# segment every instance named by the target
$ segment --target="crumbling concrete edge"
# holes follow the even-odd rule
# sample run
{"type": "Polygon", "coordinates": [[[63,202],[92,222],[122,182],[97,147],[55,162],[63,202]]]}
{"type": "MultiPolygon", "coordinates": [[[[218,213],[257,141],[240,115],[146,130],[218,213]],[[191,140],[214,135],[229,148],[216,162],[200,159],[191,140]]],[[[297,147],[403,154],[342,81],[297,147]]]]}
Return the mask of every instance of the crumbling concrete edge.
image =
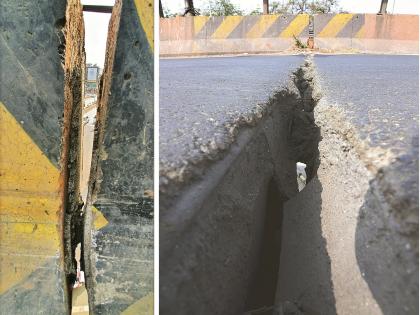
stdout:
{"type": "MultiPolygon", "coordinates": [[[[357,128],[352,122],[349,114],[338,104],[333,104],[322,98],[315,110],[316,123],[321,129],[320,155],[321,163],[320,175],[321,183],[324,187],[324,194],[344,194],[347,201],[359,205],[356,210],[357,224],[355,231],[355,252],[360,273],[368,285],[373,298],[370,305],[378,305],[383,312],[416,312],[415,300],[414,296],[418,296],[418,225],[418,178],[410,176],[410,172],[418,171],[418,149],[401,156],[396,155],[391,149],[373,146],[366,139],[362,139],[357,128]],[[321,182],[328,176],[337,176],[338,172],[344,178],[338,178],[332,187],[329,179],[326,183],[321,182]],[[392,282],[394,290],[387,290],[392,282]],[[335,175],[326,175],[333,170],[335,175]],[[393,303],[388,301],[399,301],[393,303]]],[[[346,299],[341,298],[336,301],[338,313],[350,305],[346,299]]],[[[338,279],[336,295],[342,295],[343,285],[338,279]]],[[[326,243],[335,241],[331,238],[326,243]]],[[[372,307],[369,311],[374,312],[372,307]]],[[[361,310],[351,310],[357,312],[361,310]]]]}
{"type": "Polygon", "coordinates": [[[92,238],[94,217],[92,210],[92,206],[97,198],[97,194],[100,190],[100,186],[102,179],[102,172],[100,166],[100,161],[105,158],[106,154],[102,146],[104,138],[106,123],[108,98],[109,98],[112,80],[112,74],[116,49],[116,45],[118,34],[122,5],[122,0],[117,0],[114,5],[109,23],[106,48],[105,63],[103,73],[100,79],[98,98],[97,117],[95,127],[93,142],[92,156],[90,174],[88,184],[88,192],[85,209],[84,236],[83,244],[84,248],[83,255],[85,269],[86,287],[89,299],[89,306],[90,310],[95,310],[94,280],[96,275],[95,264],[96,259],[95,253],[92,249],[95,245],[92,238]]]}
{"type": "Polygon", "coordinates": [[[62,204],[61,211],[63,226],[63,232],[62,246],[64,265],[64,269],[66,276],[66,288],[68,299],[69,311],[71,306],[71,288],[76,278],[77,270],[74,250],[79,240],[84,217],[82,213],[79,185],[81,154],[80,150],[82,123],[83,93],[83,88],[85,69],[84,26],[82,6],[79,0],[68,0],[66,10],[65,25],[62,30],[63,38],[64,42],[62,43],[63,55],[64,81],[64,113],[62,131],[60,164],[62,171],[60,175],[61,195],[62,204]]]}
{"type": "Polygon", "coordinates": [[[247,129],[255,127],[272,114],[273,108],[282,102],[282,98],[287,98],[289,94],[294,94],[302,98],[303,106],[312,111],[316,104],[321,98],[321,91],[318,82],[314,80],[312,55],[307,55],[304,64],[294,72],[290,74],[290,79],[286,86],[279,87],[273,94],[266,103],[262,103],[258,104],[250,111],[225,123],[225,128],[224,135],[216,139],[212,139],[204,143],[195,143],[194,145],[199,148],[202,154],[189,160],[184,161],[179,164],[172,164],[168,165],[161,162],[159,170],[160,174],[159,182],[161,195],[160,202],[163,213],[172,199],[176,197],[180,189],[187,187],[194,181],[199,180],[203,175],[203,170],[208,168],[228,155],[229,150],[239,137],[240,133],[247,129]]]}

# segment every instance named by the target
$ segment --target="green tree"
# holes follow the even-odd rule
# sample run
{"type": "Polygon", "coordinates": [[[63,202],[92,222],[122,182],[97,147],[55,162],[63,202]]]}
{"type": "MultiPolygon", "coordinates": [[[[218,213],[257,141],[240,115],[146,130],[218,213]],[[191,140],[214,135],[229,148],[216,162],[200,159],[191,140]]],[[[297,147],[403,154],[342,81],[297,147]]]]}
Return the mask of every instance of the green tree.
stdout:
{"type": "Polygon", "coordinates": [[[270,14],[284,14],[291,13],[289,2],[283,3],[278,2],[280,1],[274,1],[270,3],[270,6],[269,10],[270,14]]]}
{"type": "Polygon", "coordinates": [[[250,15],[262,15],[262,10],[260,8],[256,8],[258,9],[255,9],[248,14],[250,15]]]}
{"type": "Polygon", "coordinates": [[[238,8],[229,1],[231,0],[210,0],[206,9],[203,10],[203,15],[210,16],[219,16],[238,15],[243,15],[243,11],[238,8]]]}
{"type": "Polygon", "coordinates": [[[310,13],[314,14],[319,13],[326,13],[337,12],[338,9],[339,11],[337,0],[317,0],[310,4],[309,7],[310,13]]]}
{"type": "Polygon", "coordinates": [[[275,14],[295,14],[306,13],[311,14],[324,13],[339,12],[338,1],[336,0],[290,0],[285,3],[281,3],[278,1],[272,1],[270,8],[270,13],[275,14]]]}

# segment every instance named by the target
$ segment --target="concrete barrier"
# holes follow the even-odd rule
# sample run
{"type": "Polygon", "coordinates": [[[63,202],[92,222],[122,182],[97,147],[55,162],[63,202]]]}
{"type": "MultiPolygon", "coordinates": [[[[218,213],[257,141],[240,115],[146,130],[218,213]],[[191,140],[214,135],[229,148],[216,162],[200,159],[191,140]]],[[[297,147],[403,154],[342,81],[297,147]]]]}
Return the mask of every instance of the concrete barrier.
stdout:
{"type": "MultiPolygon", "coordinates": [[[[160,19],[160,56],[192,55],[235,54],[244,53],[275,53],[294,49],[295,45],[294,35],[305,44],[308,37],[309,15],[305,14],[298,15],[271,15],[249,16],[214,16],[180,17],[160,19]]],[[[322,14],[314,16],[314,25],[315,47],[320,50],[364,52],[373,53],[418,53],[418,15],[386,15],[364,14],[322,14]]]]}
{"type": "Polygon", "coordinates": [[[90,309],[92,314],[153,314],[153,5],[153,1],[127,0],[120,0],[115,3],[109,26],[106,62],[100,85],[96,131],[93,147],[92,167],[89,185],[87,218],[85,232],[85,260],[90,309]],[[108,224],[99,229],[93,222],[95,215],[92,211],[92,204],[103,214],[108,224]]]}
{"type": "Polygon", "coordinates": [[[81,6],[78,0],[32,1],[15,1],[5,0],[0,3],[0,142],[1,149],[0,164],[0,302],[2,314],[68,314],[68,282],[72,267],[70,235],[65,233],[71,225],[71,212],[78,200],[77,189],[74,184],[78,174],[78,151],[81,108],[84,55],[84,38],[81,6]]]}
{"type": "Polygon", "coordinates": [[[335,51],[344,51],[348,50],[357,52],[374,53],[389,53],[418,54],[419,23],[419,19],[418,15],[387,15],[365,14],[340,14],[336,15],[317,15],[314,20],[315,32],[315,44],[317,48],[335,51]]]}

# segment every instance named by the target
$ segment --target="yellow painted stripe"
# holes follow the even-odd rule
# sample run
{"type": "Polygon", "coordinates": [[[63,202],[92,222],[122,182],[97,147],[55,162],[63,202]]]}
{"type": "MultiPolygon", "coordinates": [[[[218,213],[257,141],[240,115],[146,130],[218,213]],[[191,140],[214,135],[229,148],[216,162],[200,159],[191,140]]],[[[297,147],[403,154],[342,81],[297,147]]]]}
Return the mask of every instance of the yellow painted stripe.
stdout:
{"type": "Polygon", "coordinates": [[[0,146],[2,150],[0,157],[0,288],[0,294],[21,281],[27,276],[43,265],[48,258],[57,255],[60,249],[60,236],[58,230],[60,223],[59,171],[55,167],[26,133],[20,125],[7,110],[4,104],[0,102],[0,146]]]}
{"type": "Polygon", "coordinates": [[[246,38],[261,38],[264,34],[278,18],[280,16],[272,15],[264,15],[260,16],[257,22],[246,34],[246,38]]]}
{"type": "Polygon", "coordinates": [[[193,18],[194,22],[194,34],[197,35],[202,29],[209,19],[209,17],[207,16],[197,16],[193,18]]]}
{"type": "MultiPolygon", "coordinates": [[[[61,224],[60,211],[60,196],[59,171],[32,140],[21,126],[9,112],[4,104],[0,102],[0,146],[2,150],[0,157],[0,295],[17,284],[43,265],[49,259],[59,256],[61,236],[58,228],[61,224]]],[[[94,209],[95,217],[94,226],[100,228],[106,225],[107,221],[100,212],[94,209]]]]}
{"type": "Polygon", "coordinates": [[[108,224],[108,222],[101,212],[96,208],[93,206],[92,205],[93,219],[93,223],[95,230],[98,230],[104,227],[108,224]]]}
{"type": "Polygon", "coordinates": [[[354,37],[357,38],[364,38],[365,36],[365,25],[363,25],[355,35],[354,37]]]}
{"type": "Polygon", "coordinates": [[[120,314],[122,315],[153,315],[154,311],[154,297],[152,293],[145,296],[133,304],[131,305],[120,314]]]}
{"type": "Polygon", "coordinates": [[[244,18],[241,16],[226,16],[223,21],[213,34],[211,38],[218,39],[224,39],[228,37],[231,32],[235,29],[242,20],[244,18]]]}
{"type": "Polygon", "coordinates": [[[317,36],[320,37],[335,37],[347,24],[352,18],[354,14],[336,14],[328,23],[323,29],[317,36]]]}
{"type": "Polygon", "coordinates": [[[285,29],[281,32],[280,37],[288,37],[299,36],[299,35],[305,28],[309,23],[309,15],[307,14],[298,14],[292,21],[285,29]]]}
{"type": "Polygon", "coordinates": [[[142,26],[147,38],[149,45],[153,52],[154,48],[154,40],[153,27],[154,19],[153,0],[134,0],[138,15],[142,26]]]}

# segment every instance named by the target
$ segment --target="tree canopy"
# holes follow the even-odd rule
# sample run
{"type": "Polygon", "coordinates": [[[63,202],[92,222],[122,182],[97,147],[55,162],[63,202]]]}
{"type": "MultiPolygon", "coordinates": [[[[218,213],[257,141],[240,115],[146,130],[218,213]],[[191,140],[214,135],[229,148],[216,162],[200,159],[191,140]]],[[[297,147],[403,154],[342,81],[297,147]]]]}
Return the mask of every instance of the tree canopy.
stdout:
{"type": "MultiPolygon", "coordinates": [[[[342,12],[338,5],[338,0],[288,0],[286,1],[270,1],[270,5],[269,10],[270,14],[299,14],[303,13],[312,14],[342,12]]],[[[213,16],[231,16],[233,15],[240,16],[245,14],[239,7],[235,5],[229,0],[208,0],[206,5],[201,8],[194,8],[194,10],[197,15],[213,16]]],[[[171,13],[167,8],[163,8],[164,17],[171,17],[179,15],[171,13]]],[[[248,14],[252,15],[258,15],[262,14],[261,8],[257,7],[248,14]]]]}
{"type": "Polygon", "coordinates": [[[230,0],[209,0],[209,2],[206,8],[202,11],[201,15],[212,16],[220,16],[239,15],[243,15],[243,11],[230,2],[230,0]]]}
{"type": "Polygon", "coordinates": [[[289,0],[283,4],[278,1],[273,1],[270,6],[270,13],[275,14],[293,14],[306,13],[311,14],[324,13],[328,13],[335,12],[339,10],[338,5],[338,1],[336,0],[289,0]]]}

